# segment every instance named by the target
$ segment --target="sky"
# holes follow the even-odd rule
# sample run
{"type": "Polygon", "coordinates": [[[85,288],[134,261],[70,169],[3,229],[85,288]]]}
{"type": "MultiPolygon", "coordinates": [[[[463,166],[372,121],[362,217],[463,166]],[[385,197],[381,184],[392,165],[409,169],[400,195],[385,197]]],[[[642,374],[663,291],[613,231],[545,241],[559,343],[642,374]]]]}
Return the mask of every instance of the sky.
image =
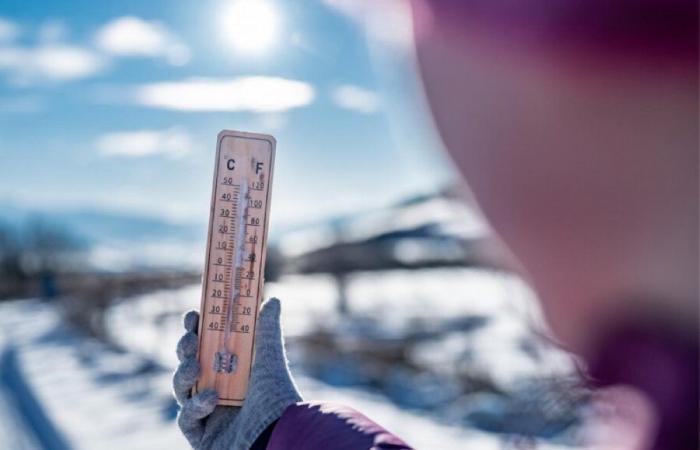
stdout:
{"type": "Polygon", "coordinates": [[[437,189],[453,176],[429,123],[413,61],[406,11],[396,6],[367,9],[354,0],[308,0],[300,1],[240,0],[96,2],[92,0],[56,0],[48,2],[3,1],[0,5],[0,202],[40,209],[85,208],[141,214],[188,222],[207,221],[216,136],[222,128],[274,134],[278,143],[272,206],[273,224],[304,224],[341,214],[380,207],[410,194],[437,189]]]}

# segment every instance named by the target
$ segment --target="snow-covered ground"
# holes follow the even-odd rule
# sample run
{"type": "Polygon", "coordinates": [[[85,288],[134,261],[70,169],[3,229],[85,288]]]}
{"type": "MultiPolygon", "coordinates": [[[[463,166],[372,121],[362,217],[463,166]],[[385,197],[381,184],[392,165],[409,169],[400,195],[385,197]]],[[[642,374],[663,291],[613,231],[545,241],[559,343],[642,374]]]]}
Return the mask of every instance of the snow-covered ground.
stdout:
{"type": "MultiPolygon", "coordinates": [[[[27,400],[24,396],[33,396],[38,410],[69,449],[175,449],[188,447],[174,423],[175,406],[170,393],[170,377],[176,363],[174,347],[182,331],[180,320],[183,312],[199,306],[200,286],[192,286],[177,290],[157,292],[126,300],[113,307],[108,317],[109,333],[120,349],[98,342],[65,324],[56,305],[29,300],[0,303],[0,352],[12,351],[16,361],[9,367],[4,357],[0,368],[0,448],[25,449],[41,448],[41,429],[37,431],[35,414],[29,414],[22,406],[27,400]],[[17,370],[24,390],[17,391],[7,380],[8,369],[17,370]]],[[[469,340],[451,334],[422,348],[420,356],[431,364],[440,365],[459,356],[466,346],[479,353],[478,359],[505,387],[520,378],[535,374],[566,373],[572,368],[568,356],[553,351],[537,365],[518,350],[517,342],[527,331],[526,320],[539,320],[527,291],[517,280],[463,269],[442,270],[357,275],[350,283],[349,299],[353,313],[377,315],[384,318],[384,332],[400,334],[405,326],[413,320],[441,320],[445,318],[476,314],[490,317],[489,323],[469,340]]],[[[292,369],[301,391],[307,399],[340,402],[362,411],[418,448],[460,449],[465,448],[492,449],[513,448],[502,435],[448,424],[433,417],[430,413],[403,409],[381,395],[355,387],[332,386],[307,376],[292,355],[292,369]]],[[[267,294],[280,297],[283,302],[283,327],[291,342],[311,329],[319,321],[341,321],[334,311],[335,286],[330,278],[317,277],[288,277],[267,285],[267,294]]],[[[532,444],[541,449],[569,448],[542,441],[532,444]]]]}
{"type": "MultiPolygon", "coordinates": [[[[460,268],[359,274],[350,280],[348,297],[352,312],[357,316],[370,315],[383,318],[381,332],[400,336],[416,320],[440,322],[452,318],[478,315],[490,318],[488,324],[473,334],[449,333],[418,348],[416,357],[435,367],[447,367],[454,364],[464,352],[469,352],[471,364],[477,365],[505,389],[528,377],[570,374],[574,367],[568,354],[552,348],[541,348],[541,358],[535,360],[521,349],[521,340],[530,335],[529,324],[539,324],[541,319],[531,293],[520,281],[502,274],[460,268]]],[[[290,355],[292,371],[306,399],[339,402],[368,413],[374,419],[419,448],[501,448],[503,444],[501,436],[459,426],[451,426],[428,412],[407,411],[393,404],[384,396],[358,388],[333,386],[321,382],[307,375],[292,351],[290,355]]],[[[156,292],[126,301],[113,307],[109,321],[111,338],[125,348],[153,357],[169,367],[175,367],[176,360],[173,350],[182,333],[181,316],[186,310],[199,308],[201,288],[197,285],[177,290],[156,292]]],[[[346,326],[336,312],[334,300],[337,294],[332,278],[324,276],[288,276],[266,286],[266,296],[278,296],[283,302],[283,328],[289,344],[293,351],[295,341],[321,323],[346,326]]],[[[556,448],[550,444],[539,442],[539,448],[556,448]]]]}
{"type": "MultiPolygon", "coordinates": [[[[55,306],[35,301],[6,302],[0,306],[0,327],[3,331],[3,345],[17,350],[19,368],[23,375],[23,380],[36,398],[44,413],[70,449],[184,449],[189,447],[175,426],[170,391],[170,371],[159,369],[140,356],[116,351],[77,332],[64,324],[55,306]]],[[[296,378],[300,388],[310,398],[321,398],[354,406],[389,428],[397,431],[418,448],[460,449],[472,444],[481,449],[500,448],[499,439],[489,434],[440,425],[421,415],[405,412],[375,396],[353,389],[336,389],[302,376],[296,378]]],[[[0,392],[0,449],[43,449],[38,441],[31,417],[27,419],[16,407],[5,385],[0,392]]]]}
{"type": "MultiPolygon", "coordinates": [[[[1,303],[0,308],[0,329],[2,333],[3,352],[11,349],[16,352],[18,370],[22,376],[19,382],[26,388],[21,397],[17,397],[18,386],[4,386],[3,405],[0,409],[0,423],[6,424],[14,422],[21,424],[16,432],[36,442],[45,430],[37,429],[35,414],[27,414],[20,406],[29,400],[26,396],[33,396],[43,413],[69,449],[122,449],[187,448],[173,421],[167,372],[154,367],[148,360],[136,355],[116,351],[70,328],[63,321],[55,305],[28,300],[1,303]]],[[[12,441],[1,435],[0,448],[16,448],[12,441]]],[[[3,365],[0,370],[6,372],[14,368],[3,365]]],[[[23,448],[45,448],[38,445],[23,448]]]]}
{"type": "MultiPolygon", "coordinates": [[[[381,318],[382,332],[401,336],[414,321],[439,323],[452,318],[482,316],[488,318],[488,323],[476,333],[463,336],[458,333],[448,334],[420,349],[422,358],[437,366],[446,361],[459,359],[459,353],[468,349],[472,360],[504,387],[525,377],[566,374],[572,372],[573,364],[569,355],[554,348],[540,348],[541,358],[536,360],[521,349],[522,340],[531,335],[531,327],[540,327],[542,320],[537,305],[530,292],[522,282],[508,275],[473,269],[452,268],[414,271],[395,271],[358,274],[348,281],[350,311],[357,317],[369,316],[381,318]]],[[[171,367],[177,362],[172,350],[182,332],[180,315],[187,310],[199,308],[201,289],[198,284],[177,290],[157,292],[129,300],[114,307],[110,316],[109,327],[113,340],[130,349],[154,356],[171,367]]],[[[266,283],[266,297],[279,297],[282,302],[282,324],[288,340],[304,335],[320,323],[330,324],[336,322],[338,327],[346,326],[336,312],[335,300],[337,293],[333,279],[327,275],[283,277],[280,281],[266,283]]]]}

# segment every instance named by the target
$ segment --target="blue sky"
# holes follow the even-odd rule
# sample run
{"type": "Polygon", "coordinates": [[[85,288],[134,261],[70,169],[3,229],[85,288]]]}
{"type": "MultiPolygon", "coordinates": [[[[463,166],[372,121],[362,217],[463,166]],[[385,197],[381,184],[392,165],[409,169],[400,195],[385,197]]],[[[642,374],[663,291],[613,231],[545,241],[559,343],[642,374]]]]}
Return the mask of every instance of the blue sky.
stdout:
{"type": "Polygon", "coordinates": [[[254,52],[240,46],[240,39],[255,39],[260,30],[230,30],[238,18],[237,0],[221,0],[190,2],[152,1],[99,2],[79,0],[45,2],[3,2],[0,6],[0,202],[22,203],[33,208],[92,208],[134,212],[196,222],[207,220],[215,139],[221,128],[270,133],[277,138],[278,148],[273,211],[277,225],[309,222],[329,216],[382,205],[412,193],[437,187],[449,180],[450,172],[423,109],[409,44],[402,33],[405,16],[393,10],[370,16],[350,0],[267,1],[275,24],[273,36],[259,35],[270,44],[254,52]]]}

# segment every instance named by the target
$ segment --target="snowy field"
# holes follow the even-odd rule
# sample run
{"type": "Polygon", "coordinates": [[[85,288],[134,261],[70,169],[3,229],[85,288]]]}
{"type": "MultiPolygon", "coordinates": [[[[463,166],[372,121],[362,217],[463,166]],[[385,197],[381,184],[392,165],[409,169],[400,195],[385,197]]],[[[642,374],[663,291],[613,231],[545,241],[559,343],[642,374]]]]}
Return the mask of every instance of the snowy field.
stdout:
{"type": "MultiPolygon", "coordinates": [[[[168,372],[156,369],[144,358],[111,349],[67,327],[54,306],[34,301],[4,302],[0,307],[0,325],[5,352],[9,349],[15,349],[17,367],[23,378],[16,384],[3,383],[4,416],[0,420],[4,424],[11,420],[23,424],[16,430],[28,439],[41,440],[46,430],[37,424],[37,415],[43,415],[53,427],[61,442],[51,448],[80,449],[121,449],[188,448],[179,434],[168,410],[169,399],[168,372]],[[33,397],[41,410],[27,412],[25,405],[33,400],[26,397],[33,397]],[[27,388],[25,393],[20,389],[23,385],[27,388]]],[[[2,448],[16,448],[9,441],[0,442],[2,448]]],[[[3,374],[16,368],[2,364],[3,374]]],[[[38,445],[19,448],[46,448],[38,445]]]]}
{"type": "MultiPolygon", "coordinates": [[[[4,346],[12,345],[18,351],[18,362],[26,383],[40,404],[44,413],[60,434],[66,449],[168,449],[189,448],[174,423],[174,413],[170,392],[170,371],[156,369],[145,359],[136,355],[118,352],[66,328],[54,307],[35,301],[22,301],[2,305],[0,325],[4,331],[4,346]],[[31,315],[31,326],[26,326],[24,319],[31,315]]],[[[321,398],[348,404],[364,411],[390,429],[401,431],[407,440],[420,448],[459,449],[470,443],[478,444],[482,449],[501,448],[497,439],[487,434],[434,424],[429,418],[404,412],[376,397],[358,390],[332,388],[302,376],[296,378],[301,390],[310,398],[321,398]]],[[[15,398],[10,386],[2,386],[0,401],[0,449],[43,449],[35,434],[33,418],[24,417],[17,410],[15,398]]]]}
{"type": "MultiPolygon", "coordinates": [[[[471,359],[505,388],[515,381],[530,376],[566,374],[573,370],[572,360],[567,354],[552,348],[537,349],[545,353],[540,360],[535,360],[520,349],[521,341],[531,335],[530,327],[541,327],[541,315],[531,293],[521,281],[507,275],[471,269],[454,268],[358,274],[348,284],[350,309],[354,317],[381,317],[381,332],[400,338],[415,321],[439,324],[456,317],[484,316],[490,320],[478,333],[462,336],[458,333],[447,334],[423,348],[421,358],[429,359],[435,365],[460,358],[458,353],[469,350],[471,359]]],[[[199,308],[201,289],[198,284],[178,290],[157,292],[129,300],[114,307],[108,323],[112,339],[126,348],[153,356],[168,366],[176,364],[173,349],[182,332],[180,317],[186,311],[199,308]]],[[[282,324],[286,338],[291,341],[307,333],[320,323],[339,329],[348,326],[336,312],[336,288],[330,276],[287,276],[276,282],[265,283],[266,297],[278,297],[282,302],[282,324]]]]}
{"type": "MultiPolygon", "coordinates": [[[[439,323],[450,318],[480,315],[490,318],[489,323],[475,334],[448,333],[419,347],[417,357],[436,367],[447,367],[459,360],[461,354],[469,352],[471,364],[486,372],[505,390],[522,379],[531,377],[569,374],[574,369],[569,355],[554,349],[540,349],[547,354],[537,361],[520,349],[521,340],[530,335],[528,324],[538,325],[542,320],[530,292],[521,282],[508,276],[469,269],[435,269],[409,272],[403,271],[360,274],[350,280],[348,298],[354,318],[370,315],[383,318],[381,332],[400,338],[416,320],[439,323]]],[[[352,333],[352,329],[338,315],[333,300],[337,294],[332,278],[325,276],[288,276],[278,282],[266,284],[266,296],[276,296],[282,300],[282,322],[290,353],[292,371],[305,399],[331,401],[346,404],[364,412],[390,430],[397,430],[402,438],[419,448],[457,449],[462,448],[507,448],[499,435],[447,424],[435,418],[428,412],[407,411],[393,404],[386,397],[357,388],[334,386],[320,382],[308,375],[295,357],[295,340],[321,324],[352,333]]],[[[109,321],[112,340],[132,351],[153,357],[169,368],[177,363],[173,350],[182,333],[181,316],[186,310],[199,308],[201,290],[199,286],[191,286],[179,290],[157,292],[121,303],[114,307],[109,321]]],[[[540,442],[538,448],[557,448],[551,444],[540,442]]]]}
{"type": "MultiPolygon", "coordinates": [[[[173,291],[162,291],[119,302],[108,316],[109,332],[119,348],[98,342],[65,325],[56,306],[36,301],[21,301],[0,303],[0,343],[4,355],[0,369],[0,448],[17,449],[48,448],[41,441],[54,432],[57,449],[175,449],[188,447],[174,423],[176,409],[170,393],[170,377],[175,364],[174,347],[182,332],[180,318],[184,311],[198,307],[200,295],[199,285],[173,291]]],[[[399,335],[410,320],[435,320],[458,315],[483,314],[494,319],[467,343],[458,336],[446,336],[423,349],[424,357],[438,365],[458,356],[466,344],[479,351],[478,360],[506,386],[525,375],[567,373],[572,367],[567,355],[553,353],[546,358],[547,364],[537,364],[517,349],[517,341],[526,331],[525,323],[539,317],[531,302],[523,301],[529,294],[519,282],[494,275],[485,276],[462,269],[398,273],[360,275],[350,283],[350,306],[355,314],[378,314],[385,318],[385,332],[399,335]]],[[[418,448],[460,449],[465,448],[491,449],[514,448],[513,443],[496,434],[451,425],[438,421],[428,413],[403,410],[380,395],[355,388],[331,386],[308,376],[296,364],[292,356],[292,370],[302,393],[307,399],[339,402],[356,408],[418,448]]],[[[324,277],[288,277],[277,283],[268,283],[267,294],[283,300],[283,326],[291,343],[320,321],[339,321],[334,308],[335,289],[331,280],[324,277]]],[[[545,449],[566,448],[542,441],[527,447],[545,449]]]]}

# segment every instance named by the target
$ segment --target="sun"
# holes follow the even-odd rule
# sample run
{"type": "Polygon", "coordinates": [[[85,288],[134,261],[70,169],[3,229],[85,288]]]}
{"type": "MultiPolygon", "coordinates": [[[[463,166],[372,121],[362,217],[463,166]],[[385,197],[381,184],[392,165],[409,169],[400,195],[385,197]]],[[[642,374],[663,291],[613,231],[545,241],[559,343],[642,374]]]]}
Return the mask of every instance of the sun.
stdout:
{"type": "Polygon", "coordinates": [[[221,32],[225,42],[236,50],[244,53],[259,54],[271,48],[277,39],[279,24],[279,15],[273,4],[266,0],[235,0],[226,4],[221,12],[220,23],[221,32]]]}

